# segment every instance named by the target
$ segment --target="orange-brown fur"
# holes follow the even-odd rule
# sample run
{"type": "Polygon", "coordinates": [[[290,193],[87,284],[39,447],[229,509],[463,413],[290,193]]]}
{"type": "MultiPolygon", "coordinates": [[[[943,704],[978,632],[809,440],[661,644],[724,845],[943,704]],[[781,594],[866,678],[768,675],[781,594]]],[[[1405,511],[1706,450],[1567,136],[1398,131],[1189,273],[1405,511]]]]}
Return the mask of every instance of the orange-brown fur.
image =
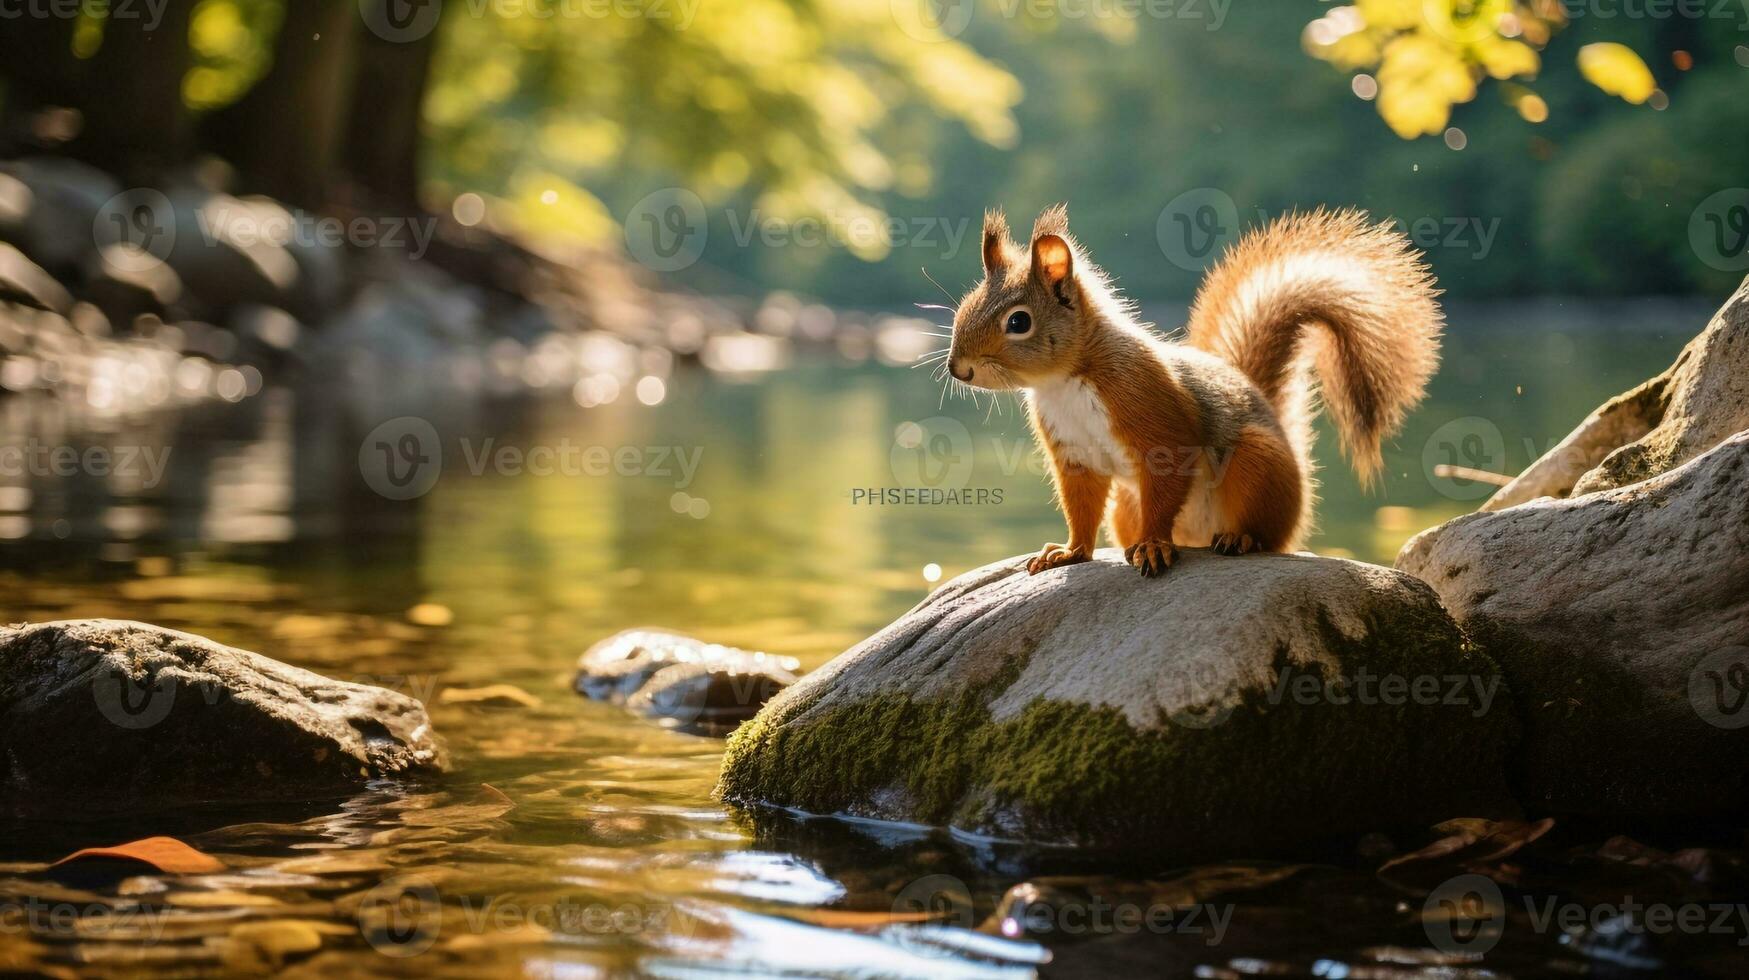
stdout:
{"type": "Polygon", "coordinates": [[[1143,327],[1068,233],[1066,210],[1059,206],[1040,215],[1026,250],[1012,242],[1000,212],[986,214],[982,253],[985,277],[957,306],[949,369],[957,380],[980,387],[1027,389],[1033,426],[1051,459],[1058,499],[1069,525],[1068,543],[1047,545],[1027,566],[1033,573],[1090,558],[1102,522],[1131,563],[1150,576],[1166,570],[1179,546],[1210,546],[1224,554],[1294,550],[1308,532],[1315,487],[1310,451],[1314,368],[1345,450],[1364,479],[1377,473],[1381,443],[1419,398],[1436,363],[1441,318],[1428,272],[1403,237],[1353,211],[1292,215],[1243,238],[1208,275],[1193,307],[1186,344],[1168,344],[1143,327]]]}

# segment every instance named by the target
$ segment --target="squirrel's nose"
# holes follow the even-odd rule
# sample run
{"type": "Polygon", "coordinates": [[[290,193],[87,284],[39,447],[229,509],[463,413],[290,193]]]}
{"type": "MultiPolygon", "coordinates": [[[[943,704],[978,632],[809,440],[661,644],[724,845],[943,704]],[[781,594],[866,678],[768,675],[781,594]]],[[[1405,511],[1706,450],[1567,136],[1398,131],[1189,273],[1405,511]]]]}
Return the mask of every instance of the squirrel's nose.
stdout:
{"type": "Polygon", "coordinates": [[[966,364],[962,375],[960,363],[957,359],[950,359],[949,366],[950,374],[956,379],[963,382],[968,382],[973,378],[973,368],[966,364]]]}

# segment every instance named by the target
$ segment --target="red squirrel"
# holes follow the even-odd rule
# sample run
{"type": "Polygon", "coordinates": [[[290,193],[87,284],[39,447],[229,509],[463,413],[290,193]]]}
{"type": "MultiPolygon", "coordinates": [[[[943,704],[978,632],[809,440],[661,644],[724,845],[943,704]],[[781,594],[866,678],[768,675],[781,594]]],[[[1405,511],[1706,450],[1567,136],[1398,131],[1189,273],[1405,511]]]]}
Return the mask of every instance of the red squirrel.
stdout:
{"type": "Polygon", "coordinates": [[[1026,566],[1032,574],[1090,559],[1101,523],[1144,576],[1160,575],[1174,562],[1177,547],[1207,547],[1226,555],[1297,550],[1310,528],[1315,488],[1312,448],[1316,396],[1330,413],[1345,453],[1365,483],[1371,484],[1382,462],[1380,444],[1420,399],[1437,363],[1443,319],[1434,282],[1420,254],[1403,235],[1353,209],[1292,214],[1252,232],[1230,248],[1201,284],[1182,343],[1153,335],[1068,231],[1067,209],[1060,204],[1039,215],[1026,249],[1013,242],[1001,211],[986,213],[982,241],[983,278],[956,307],[947,370],[960,382],[989,390],[1025,389],[1032,427],[1051,458],[1057,499],[1068,523],[1068,543],[1047,545],[1026,566]]]}

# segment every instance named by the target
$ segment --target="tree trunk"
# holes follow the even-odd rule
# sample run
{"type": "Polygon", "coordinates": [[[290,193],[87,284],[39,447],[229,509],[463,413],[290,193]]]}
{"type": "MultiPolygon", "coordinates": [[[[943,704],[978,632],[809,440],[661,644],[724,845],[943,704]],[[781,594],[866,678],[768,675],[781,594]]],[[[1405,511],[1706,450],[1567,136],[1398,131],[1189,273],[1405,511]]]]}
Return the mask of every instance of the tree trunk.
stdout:
{"type": "Polygon", "coordinates": [[[0,32],[0,74],[7,83],[6,102],[8,113],[26,111],[48,104],[71,105],[75,102],[79,63],[72,53],[72,40],[77,18],[69,16],[20,16],[4,20],[4,30],[0,32]]]}
{"type": "Polygon", "coordinates": [[[285,17],[275,41],[272,64],[266,75],[238,102],[214,114],[203,127],[209,146],[236,166],[250,188],[308,206],[321,205],[336,166],[352,97],[359,19],[356,0],[294,0],[286,5],[285,17]]]}
{"type": "Polygon", "coordinates": [[[361,49],[345,151],[347,173],[369,197],[369,205],[389,213],[411,214],[418,212],[419,156],[423,105],[431,67],[443,0],[368,0],[361,49]]]}
{"type": "Polygon", "coordinates": [[[91,64],[83,104],[86,126],[74,150],[92,163],[111,169],[127,180],[150,174],[180,160],[186,147],[188,117],[181,87],[190,62],[189,27],[196,0],[166,0],[158,17],[146,3],[111,8],[116,12],[105,19],[101,46],[91,64]]]}

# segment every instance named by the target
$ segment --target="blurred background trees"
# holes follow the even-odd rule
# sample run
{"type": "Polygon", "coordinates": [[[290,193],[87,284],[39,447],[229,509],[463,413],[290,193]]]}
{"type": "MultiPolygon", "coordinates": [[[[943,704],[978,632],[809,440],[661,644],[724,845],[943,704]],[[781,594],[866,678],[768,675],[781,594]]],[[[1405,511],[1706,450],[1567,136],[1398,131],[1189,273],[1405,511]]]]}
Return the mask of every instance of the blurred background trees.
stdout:
{"type": "Polygon", "coordinates": [[[7,154],[70,152],[138,184],[207,153],[232,162],[242,190],[272,194],[304,207],[447,213],[461,194],[478,195],[489,224],[525,235],[612,242],[633,203],[657,188],[687,187],[710,207],[705,258],[676,277],[703,290],[727,292],[786,286],[844,304],[896,307],[929,291],[919,264],[956,283],[976,269],[970,252],[877,237],[817,248],[749,248],[733,226],[822,215],[835,224],[888,218],[949,228],[998,203],[1018,212],[1069,199],[1076,229],[1136,294],[1186,297],[1197,273],[1163,260],[1155,226],[1163,208],[1186,189],[1211,188],[1233,200],[1242,224],[1294,207],[1355,204],[1408,221],[1496,228],[1487,247],[1429,248],[1443,283],[1457,296],[1717,290],[1737,277],[1693,260],[1685,218],[1703,198],[1739,183],[1749,148],[1749,15],[1740,4],[1677,3],[1637,17],[1612,0],[1363,0],[1352,6],[1186,2],[1150,5],[984,0],[961,19],[929,0],[626,0],[618,5],[542,0],[124,0],[37,0],[34,9],[75,9],[77,16],[17,16],[0,23],[7,154]]]}

